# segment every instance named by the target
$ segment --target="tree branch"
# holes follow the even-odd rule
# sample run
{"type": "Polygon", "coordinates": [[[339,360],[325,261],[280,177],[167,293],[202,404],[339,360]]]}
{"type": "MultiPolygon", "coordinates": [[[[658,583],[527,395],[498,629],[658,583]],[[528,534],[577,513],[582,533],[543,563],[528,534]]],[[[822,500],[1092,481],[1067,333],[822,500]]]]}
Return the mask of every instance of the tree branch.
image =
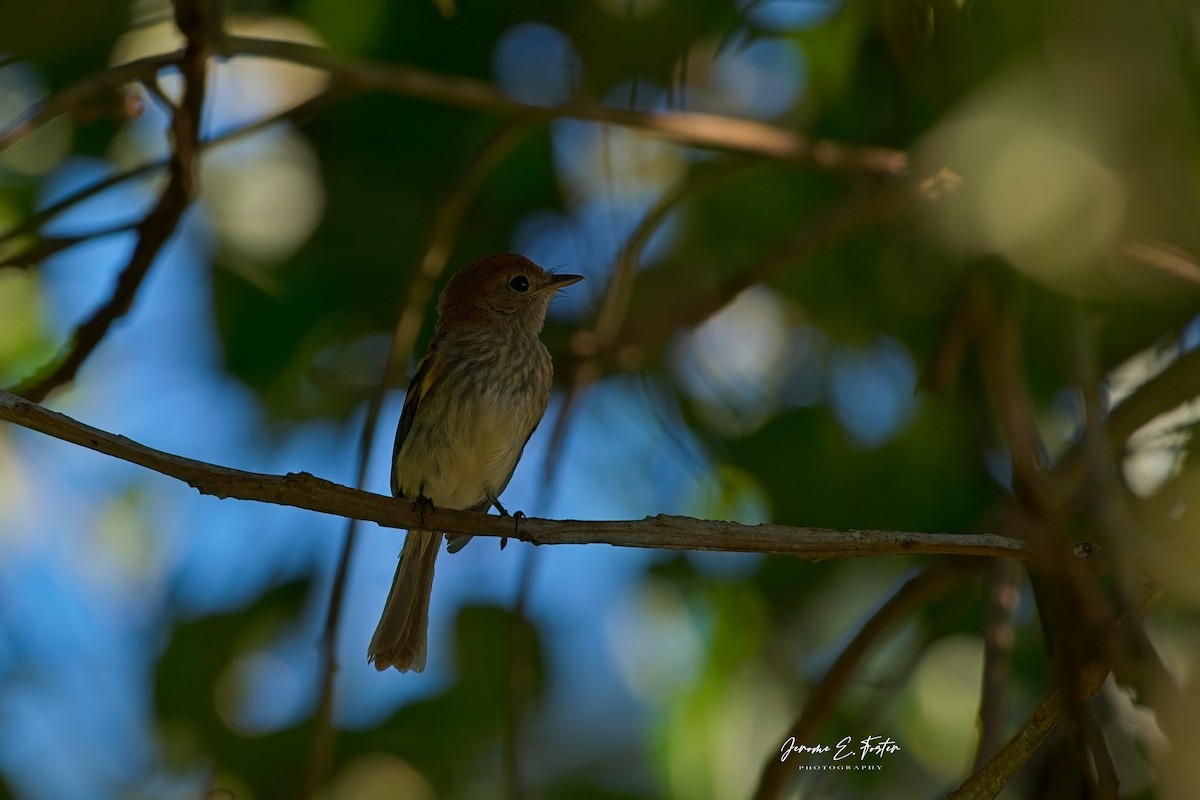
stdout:
{"type": "MultiPolygon", "coordinates": [[[[548,108],[530,105],[510,99],[485,81],[441,74],[402,64],[385,64],[349,60],[321,47],[290,41],[225,35],[220,43],[223,55],[268,58],[287,61],[326,71],[352,90],[387,92],[443,104],[525,118],[534,121],[566,117],[614,124],[648,131],[679,144],[747,154],[839,172],[870,173],[891,177],[902,177],[908,170],[909,158],[903,150],[865,145],[850,145],[823,139],[812,139],[793,131],[752,120],[689,112],[642,112],[578,101],[548,108]]],[[[186,59],[186,48],[112,67],[83,79],[39,105],[0,132],[0,153],[51,119],[96,94],[131,81],[154,78],[160,68],[186,59]]]]}
{"type": "MultiPolygon", "coordinates": [[[[170,165],[171,156],[135,166],[81,187],[71,194],[25,218],[0,235],[0,245],[34,231],[64,211],[112,187],[170,165]]],[[[200,142],[199,147],[202,153],[221,144],[267,129],[282,122],[304,118],[339,95],[335,88],[331,88],[299,104],[242,126],[229,129],[200,142]]],[[[0,264],[2,269],[7,264],[0,264]]]]}
{"type": "MultiPolygon", "coordinates": [[[[1109,448],[1115,454],[1124,454],[1128,438],[1159,415],[1200,395],[1200,347],[1181,355],[1161,372],[1144,383],[1137,390],[1109,412],[1104,419],[1103,433],[1109,448]]],[[[1065,503],[1077,492],[1083,488],[1087,477],[1088,442],[1082,437],[1063,454],[1055,466],[1057,497],[1057,502],[1065,503]]]]}
{"type": "Polygon", "coordinates": [[[741,292],[754,285],[772,280],[788,268],[864,229],[899,218],[911,193],[907,188],[894,185],[850,194],[804,226],[791,238],[711,289],[679,297],[666,307],[640,319],[627,319],[609,347],[610,353],[621,353],[628,348],[649,351],[663,344],[681,327],[697,325],[721,309],[741,292]]]}
{"type": "Polygon", "coordinates": [[[137,222],[125,222],[90,231],[86,233],[60,236],[43,236],[25,249],[8,255],[0,254],[0,268],[30,269],[47,259],[89,240],[98,239],[133,230],[139,226],[137,222]]]}
{"type": "Polygon", "coordinates": [[[185,52],[181,51],[151,56],[128,62],[85,77],[32,108],[0,131],[0,154],[59,115],[76,108],[95,95],[133,81],[153,78],[164,67],[179,62],[185,52]]]}
{"type": "MultiPolygon", "coordinates": [[[[958,789],[948,794],[948,800],[989,800],[996,797],[1012,777],[1033,755],[1057,725],[1066,718],[1072,708],[1089,700],[1099,693],[1111,670],[1111,665],[1105,658],[1088,661],[1077,673],[1069,693],[1057,688],[1036,708],[1027,724],[982,768],[967,778],[958,789]]],[[[1145,618],[1157,603],[1163,590],[1161,584],[1146,587],[1140,607],[1124,615],[1111,625],[1108,632],[1115,638],[1123,637],[1122,629],[1145,618]]]]}
{"type": "Polygon", "coordinates": [[[535,544],[608,544],[617,546],[683,550],[774,553],[818,560],[867,556],[933,554],[968,556],[1001,556],[1028,560],[1034,556],[1026,543],[992,534],[947,534],[892,531],[837,530],[779,525],[750,525],[663,515],[637,520],[604,521],[521,519],[515,531],[513,519],[439,508],[425,518],[413,504],[343,486],[303,472],[278,475],[255,473],[216,465],[149,448],[131,440],[92,427],[0,389],[0,418],[41,433],[141,466],[185,482],[202,494],[282,505],[368,521],[390,528],[431,527],[446,533],[515,538],[535,544]]]}
{"type": "Polygon", "coordinates": [[[571,365],[567,391],[554,422],[541,472],[541,487],[548,492],[554,485],[558,466],[564,451],[567,430],[582,394],[603,375],[602,356],[613,356],[613,343],[624,323],[637,279],[642,252],[661,225],[683,201],[747,170],[748,165],[743,159],[719,165],[701,175],[693,174],[673,191],[664,194],[646,214],[624,243],[611,272],[591,328],[577,331],[571,337],[570,348],[575,358],[571,365]]]}
{"type": "Polygon", "coordinates": [[[984,767],[967,778],[959,788],[949,794],[947,800],[989,800],[996,797],[1012,777],[1033,755],[1053,730],[1067,715],[1071,706],[1095,696],[1101,689],[1109,673],[1109,666],[1097,660],[1088,664],[1080,671],[1077,697],[1069,699],[1059,690],[1054,690],[1034,711],[1029,721],[984,767]]]}
{"type": "Polygon", "coordinates": [[[884,147],[849,145],[827,140],[811,139],[796,132],[755,121],[700,113],[680,112],[648,113],[578,101],[549,108],[529,105],[510,99],[487,82],[469,78],[439,74],[404,64],[384,64],[348,60],[320,47],[289,41],[232,36],[226,38],[225,46],[229,55],[256,56],[288,61],[326,71],[356,90],[387,92],[443,104],[522,117],[535,121],[566,117],[608,123],[645,130],[679,144],[747,154],[839,172],[864,172],[899,178],[908,171],[908,155],[903,151],[884,147]]]}
{"type": "Polygon", "coordinates": [[[984,659],[979,711],[979,737],[976,748],[973,770],[979,770],[1003,743],[1004,728],[1008,707],[1008,693],[1011,680],[1010,660],[1015,642],[1015,633],[1012,618],[1018,602],[1020,577],[1016,564],[1009,560],[996,560],[992,565],[987,581],[987,593],[984,630],[984,659]]]}
{"type": "Polygon", "coordinates": [[[184,83],[183,97],[171,120],[174,148],[170,166],[170,177],[156,203],[138,227],[138,241],[108,300],[76,327],[63,354],[39,375],[22,384],[16,391],[31,400],[40,401],[56,388],[72,381],[80,368],[105,337],[113,324],[129,310],[143,281],[161,250],[174,232],[183,213],[195,193],[200,118],[206,89],[208,44],[198,31],[202,31],[202,3],[181,0],[176,5],[177,24],[187,37],[187,44],[178,62],[184,83]]]}

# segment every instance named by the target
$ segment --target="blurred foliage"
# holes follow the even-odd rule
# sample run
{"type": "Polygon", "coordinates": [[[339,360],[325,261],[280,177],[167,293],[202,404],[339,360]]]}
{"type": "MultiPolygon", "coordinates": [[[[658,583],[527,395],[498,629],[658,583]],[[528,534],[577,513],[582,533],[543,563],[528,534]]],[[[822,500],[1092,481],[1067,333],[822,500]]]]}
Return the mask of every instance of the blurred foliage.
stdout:
{"type": "MultiPolygon", "coordinates": [[[[248,607],[229,614],[176,623],[170,640],[159,661],[155,685],[155,708],[169,765],[179,771],[203,768],[214,761],[218,768],[210,789],[221,789],[221,782],[233,779],[257,797],[298,796],[307,774],[297,766],[305,761],[313,733],[311,722],[262,734],[244,734],[234,717],[243,698],[237,697],[238,680],[231,675],[239,657],[263,651],[294,621],[313,586],[305,580],[278,585],[248,607]]],[[[461,612],[455,624],[458,658],[456,683],[435,696],[406,706],[369,731],[345,732],[338,740],[338,759],[348,763],[374,753],[400,754],[443,796],[451,793],[457,781],[480,771],[505,721],[505,705],[496,701],[507,693],[509,639],[519,629],[531,666],[534,703],[539,699],[543,664],[535,632],[506,609],[470,606],[461,612]],[[447,753],[446,742],[454,742],[453,753],[447,753]]]]}
{"type": "MultiPolygon", "coordinates": [[[[995,397],[978,343],[1008,315],[1017,320],[1020,375],[1052,462],[1079,434],[1078,320],[1095,330],[1095,366],[1110,387],[1134,387],[1197,341],[1200,267],[1161,268],[1129,255],[1125,244],[1145,241],[1200,254],[1197,112],[1200,107],[1200,13],[1191,2],[920,0],[796,4],[722,0],[462,0],[451,2],[232,0],[227,18],[287,17],[302,23],[339,55],[495,82],[497,42],[524,22],[551,26],[574,46],[573,100],[622,106],[655,95],[660,107],[701,94],[698,67],[769,40],[802,59],[802,92],[769,123],[838,142],[898,147],[914,154],[901,211],[871,217],[803,256],[784,257],[742,317],[725,289],[832,211],[894,189],[894,179],[675,147],[646,157],[643,137],[616,138],[610,128],[572,150],[559,121],[533,126],[483,181],[449,249],[450,269],[481,253],[514,249],[535,214],[580,223],[564,236],[598,299],[627,229],[590,248],[577,243],[605,221],[584,199],[637,208],[690,180],[696,184],[673,208],[664,242],[647,249],[615,353],[602,354],[603,378],[634,366],[664,389],[663,412],[702,444],[717,488],[688,509],[701,517],[750,507],[779,523],[842,528],[964,532],[991,529],[1013,497],[1012,463],[998,417],[1009,397],[995,397]],[[943,167],[961,177],[964,187],[931,200],[917,185],[943,167]],[[758,13],[771,6],[809,6],[810,23],[776,27],[758,13]],[[606,183],[629,153],[649,164],[634,190],[606,183]],[[590,189],[569,176],[569,164],[596,166],[590,189]],[[743,348],[695,344],[704,331],[743,348]]],[[[361,408],[381,370],[383,347],[429,243],[435,216],[478,151],[510,121],[499,115],[376,93],[349,93],[293,125],[311,151],[325,196],[319,224],[282,258],[256,260],[213,230],[211,278],[223,368],[251,390],[280,430],[313,419],[345,420],[361,408]],[[334,385],[319,374],[328,361],[345,368],[334,385]]],[[[772,556],[731,574],[678,553],[657,559],[639,579],[643,612],[659,614],[664,636],[694,633],[702,644],[683,674],[652,684],[650,731],[629,722],[627,744],[584,755],[590,720],[579,720],[574,742],[542,732],[528,755],[536,796],[551,798],[723,798],[748,793],[815,683],[868,615],[924,560],[813,564],[772,556]]],[[[499,797],[512,631],[520,630],[532,669],[525,703],[535,716],[555,684],[589,692],[552,671],[540,648],[541,626],[500,607],[469,607],[456,619],[454,683],[363,730],[339,731],[332,781],[339,797],[381,797],[397,785],[414,797],[499,797]]],[[[869,797],[951,790],[971,767],[942,738],[971,751],[977,700],[959,682],[976,686],[987,600],[978,580],[923,607],[872,655],[818,738],[885,732],[905,747],[881,774],[804,776],[805,796],[869,797]]],[[[246,609],[172,623],[155,675],[154,707],[166,759],[175,771],[208,770],[249,798],[296,796],[312,738],[312,721],[256,735],[230,722],[229,672],[242,656],[268,650],[313,599],[310,579],[274,587],[246,609]]],[[[101,70],[126,29],[170,17],[166,5],[87,1],[0,5],[0,51],[29,62],[41,96],[101,70]]],[[[1147,447],[1179,462],[1145,493],[1130,492],[1124,461],[1109,477],[1133,531],[1156,542],[1194,541],[1200,480],[1189,450],[1195,412],[1147,447]]],[[[9,383],[46,357],[49,332],[71,323],[44,319],[25,279],[0,274],[0,373],[9,383]]],[[[1055,683],[1028,588],[1022,588],[1011,666],[1010,734],[1055,683]]],[[[111,158],[129,148],[120,92],[72,109],[69,155],[111,158]]],[[[1124,774],[1153,776],[1128,783],[1127,796],[1151,796],[1160,757],[1158,736],[1127,721],[1146,708],[1126,700],[1104,725],[1124,774]]],[[[1062,735],[1019,776],[1010,796],[1089,796],[1091,779],[1065,788],[1045,776],[1084,761],[1062,735]]],[[[0,161],[0,217],[6,226],[35,212],[47,173],[0,161]]],[[[588,354],[574,334],[591,323],[590,308],[577,319],[552,318],[547,330],[563,388],[588,354]]],[[[1163,602],[1177,633],[1170,648],[1194,658],[1198,596],[1163,602]]],[[[1063,526],[1090,539],[1105,539],[1103,490],[1090,490],[1063,526]]],[[[1187,575],[1195,563],[1159,553],[1148,569],[1187,575]]],[[[1200,785],[1193,771],[1172,762],[1175,798],[1200,785]]],[[[730,104],[771,75],[729,88],[730,104]]],[[[1117,543],[1132,567],[1140,542],[1117,543]]]]}

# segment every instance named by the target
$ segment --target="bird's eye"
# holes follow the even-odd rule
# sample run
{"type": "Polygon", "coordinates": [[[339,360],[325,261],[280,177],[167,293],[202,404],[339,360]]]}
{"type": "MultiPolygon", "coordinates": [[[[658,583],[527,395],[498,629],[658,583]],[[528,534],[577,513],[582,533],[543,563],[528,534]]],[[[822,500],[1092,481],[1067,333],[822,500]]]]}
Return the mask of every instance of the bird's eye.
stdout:
{"type": "Polygon", "coordinates": [[[516,292],[525,293],[528,289],[530,284],[528,278],[523,275],[518,275],[509,281],[509,287],[516,292]]]}

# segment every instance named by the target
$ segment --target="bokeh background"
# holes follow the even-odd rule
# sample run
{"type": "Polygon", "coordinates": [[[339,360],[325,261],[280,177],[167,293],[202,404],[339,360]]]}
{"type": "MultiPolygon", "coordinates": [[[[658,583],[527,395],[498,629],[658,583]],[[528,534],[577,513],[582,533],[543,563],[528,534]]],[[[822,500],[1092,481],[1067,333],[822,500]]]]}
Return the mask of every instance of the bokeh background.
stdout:
{"type": "MultiPolygon", "coordinates": [[[[503,500],[535,516],[614,520],[660,513],[813,526],[1029,536],[1032,528],[1109,547],[1112,572],[1086,579],[1118,614],[1148,576],[1166,585],[1143,630],[1149,681],[1109,680],[1085,719],[1068,722],[1006,787],[1007,796],[1191,797],[1200,787],[1194,730],[1170,737],[1150,695],[1161,691],[1184,716],[1200,711],[1195,540],[1200,531],[1200,473],[1190,451],[1200,408],[1192,372],[1170,369],[1200,347],[1200,137],[1200,13],[1191,2],[935,0],[500,0],[233,0],[215,11],[228,33],[324,46],[351,65],[374,63],[475,79],[522,106],[438,101],[351,83],[285,59],[233,56],[212,62],[202,125],[201,188],[125,316],[50,407],[153,447],[241,469],[304,472],[354,485],[364,422],[400,318],[399,376],[384,396],[362,485],[382,493],[406,375],[432,330],[431,296],[454,268],[481,254],[510,250],[588,277],[553,303],[545,336],[557,359],[556,395],[503,500]],[[826,143],[808,155],[660,137],[643,125],[606,124],[605,110],[747,118],[826,143]],[[1089,453],[1085,486],[1042,518],[1029,510],[1065,453],[1128,397],[1143,403],[1136,429],[1089,453]]],[[[901,616],[834,696],[816,684],[875,610],[934,559],[905,556],[811,563],[785,557],[477,542],[439,563],[426,672],[377,674],[364,656],[394,569],[401,533],[363,524],[352,551],[336,645],[330,758],[316,791],[332,798],[749,798],[801,710],[823,699],[833,703],[809,744],[880,734],[901,745],[874,773],[791,773],[780,797],[930,797],[958,786],[976,758],[985,655],[999,653],[1007,692],[994,727],[1006,741],[1052,688],[1063,657],[1023,572],[973,568],[901,616]]],[[[322,683],[319,648],[346,521],[286,508],[206,497],[157,474],[8,425],[0,426],[0,796],[24,798],[296,797],[311,787],[322,683]]],[[[0,155],[0,385],[14,387],[56,357],[77,323],[108,298],[166,175],[170,121],[182,80],[167,66],[155,82],[88,94],[0,155]]],[[[0,125],[88,75],[181,45],[170,4],[156,0],[66,1],[0,5],[0,125]]]]}

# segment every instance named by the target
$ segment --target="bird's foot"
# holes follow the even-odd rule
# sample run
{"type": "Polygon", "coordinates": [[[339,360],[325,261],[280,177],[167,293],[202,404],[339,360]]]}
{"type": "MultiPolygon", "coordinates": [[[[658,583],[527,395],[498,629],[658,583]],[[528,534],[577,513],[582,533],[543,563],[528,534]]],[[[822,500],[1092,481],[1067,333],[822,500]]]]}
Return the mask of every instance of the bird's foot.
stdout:
{"type": "Polygon", "coordinates": [[[421,523],[424,526],[426,514],[433,515],[436,511],[436,507],[431,499],[423,494],[419,494],[414,500],[412,504],[412,510],[419,512],[421,523]]]}
{"type": "MultiPolygon", "coordinates": [[[[501,517],[506,517],[510,516],[506,509],[496,497],[489,495],[487,499],[490,505],[496,509],[501,517]]],[[[501,550],[505,549],[509,538],[505,536],[500,538],[500,548],[501,550]]]]}

